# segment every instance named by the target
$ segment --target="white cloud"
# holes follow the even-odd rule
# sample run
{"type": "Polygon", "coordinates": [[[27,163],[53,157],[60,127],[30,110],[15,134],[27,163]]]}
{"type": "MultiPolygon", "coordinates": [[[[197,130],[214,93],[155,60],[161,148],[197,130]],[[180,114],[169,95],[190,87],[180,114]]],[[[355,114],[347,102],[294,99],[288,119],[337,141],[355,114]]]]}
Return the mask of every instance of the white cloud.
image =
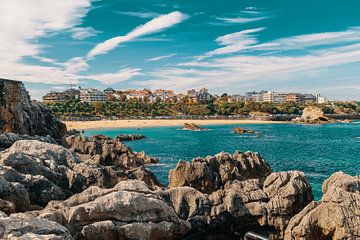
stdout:
{"type": "Polygon", "coordinates": [[[122,11],[116,11],[116,13],[117,13],[128,16],[136,17],[145,19],[158,17],[160,14],[153,12],[134,12],[128,11],[130,12],[122,11]]]}
{"type": "Polygon", "coordinates": [[[77,40],[82,40],[90,37],[95,36],[99,33],[101,32],[97,31],[91,27],[75,27],[70,30],[71,34],[72,33],[71,37],[77,40]]]}
{"type": "Polygon", "coordinates": [[[254,17],[250,18],[244,17],[228,18],[218,17],[215,19],[222,21],[223,21],[227,23],[238,24],[243,24],[253,22],[260,21],[265,19],[268,17],[254,17]]]}
{"type": "Polygon", "coordinates": [[[117,47],[119,44],[130,41],[139,37],[148,35],[159,32],[165,29],[173,26],[183,21],[187,18],[187,15],[177,11],[160,16],[136,28],[124,36],[120,36],[109,39],[104,42],[97,45],[88,53],[87,57],[90,59],[96,56],[101,54],[105,54],[109,51],[117,47]]]}
{"type": "Polygon", "coordinates": [[[149,61],[159,61],[171,58],[172,57],[178,55],[176,54],[172,53],[174,54],[170,54],[156,57],[154,57],[146,60],[149,61]]]}
{"type": "Polygon", "coordinates": [[[199,59],[202,59],[206,57],[211,57],[216,55],[227,54],[238,52],[249,48],[257,43],[257,39],[256,38],[253,34],[264,30],[266,28],[258,28],[254,29],[249,29],[234,33],[221,36],[216,39],[216,42],[220,45],[221,45],[225,46],[214,50],[207,53],[203,56],[199,57],[199,59]]]}
{"type": "Polygon", "coordinates": [[[141,69],[139,68],[124,68],[115,73],[109,73],[99,74],[84,76],[84,78],[92,79],[100,82],[106,85],[109,85],[114,84],[120,82],[127,81],[131,79],[136,76],[142,75],[141,73],[141,69]]]}

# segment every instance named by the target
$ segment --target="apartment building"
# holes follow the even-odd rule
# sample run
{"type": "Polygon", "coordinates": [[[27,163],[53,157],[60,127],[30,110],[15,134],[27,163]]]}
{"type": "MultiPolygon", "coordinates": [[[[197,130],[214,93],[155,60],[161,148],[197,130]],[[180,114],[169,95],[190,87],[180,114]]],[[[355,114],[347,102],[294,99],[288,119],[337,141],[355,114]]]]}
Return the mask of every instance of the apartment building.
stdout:
{"type": "Polygon", "coordinates": [[[94,102],[105,102],[107,99],[107,95],[102,91],[95,89],[91,88],[89,89],[80,89],[80,101],[85,102],[93,103],[94,102]]]}
{"type": "Polygon", "coordinates": [[[304,103],[304,95],[299,93],[291,93],[286,96],[286,101],[288,102],[303,103],[304,103]]]}

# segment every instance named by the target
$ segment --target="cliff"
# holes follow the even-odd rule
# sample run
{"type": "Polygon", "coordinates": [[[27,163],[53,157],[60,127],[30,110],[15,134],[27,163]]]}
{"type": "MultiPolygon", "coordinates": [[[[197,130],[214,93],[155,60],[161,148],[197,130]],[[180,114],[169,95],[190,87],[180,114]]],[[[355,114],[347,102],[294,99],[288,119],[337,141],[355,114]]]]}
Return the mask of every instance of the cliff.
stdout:
{"type": "Polygon", "coordinates": [[[0,79],[0,134],[7,133],[17,133],[22,135],[26,134],[32,136],[36,135],[43,136],[51,135],[50,136],[58,140],[66,133],[66,126],[55,118],[48,109],[32,101],[22,82],[3,79],[0,79]]]}

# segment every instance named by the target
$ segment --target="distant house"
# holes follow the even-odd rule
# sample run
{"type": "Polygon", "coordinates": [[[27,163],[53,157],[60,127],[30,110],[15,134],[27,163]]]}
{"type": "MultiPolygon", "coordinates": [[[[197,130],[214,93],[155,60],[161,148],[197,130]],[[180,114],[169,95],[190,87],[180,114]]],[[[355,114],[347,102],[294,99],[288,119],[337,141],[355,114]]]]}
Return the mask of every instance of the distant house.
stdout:
{"type": "Polygon", "coordinates": [[[92,88],[88,89],[80,89],[80,101],[83,102],[87,102],[91,103],[96,102],[105,102],[107,99],[107,95],[102,91],[95,89],[92,88]]]}
{"type": "Polygon", "coordinates": [[[315,103],[316,101],[316,96],[315,96],[312,94],[304,94],[304,102],[307,103],[315,103]]]}
{"type": "Polygon", "coordinates": [[[207,103],[209,102],[211,98],[211,94],[208,91],[208,89],[204,88],[200,89],[196,94],[197,102],[202,103],[207,103]]]}
{"type": "Polygon", "coordinates": [[[44,96],[42,97],[43,101],[43,102],[48,103],[61,103],[67,101],[70,97],[69,95],[64,93],[65,92],[49,92],[44,96]]]}
{"type": "Polygon", "coordinates": [[[288,94],[286,93],[282,93],[271,91],[269,91],[263,94],[263,102],[280,103],[286,102],[286,98],[288,94]]]}
{"type": "Polygon", "coordinates": [[[117,92],[112,88],[110,87],[108,88],[106,88],[103,92],[106,94],[113,94],[117,92]]]}

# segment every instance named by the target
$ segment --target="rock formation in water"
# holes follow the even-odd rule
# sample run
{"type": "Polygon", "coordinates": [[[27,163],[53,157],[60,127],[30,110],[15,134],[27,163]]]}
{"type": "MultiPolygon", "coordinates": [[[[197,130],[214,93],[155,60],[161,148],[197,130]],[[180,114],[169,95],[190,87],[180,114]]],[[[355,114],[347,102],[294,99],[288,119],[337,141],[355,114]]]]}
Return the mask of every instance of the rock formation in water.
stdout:
{"type": "Polygon", "coordinates": [[[120,134],[115,137],[115,139],[118,139],[120,141],[134,141],[143,139],[147,138],[143,135],[135,134],[120,134]]]}
{"type": "Polygon", "coordinates": [[[315,124],[330,123],[335,121],[325,116],[323,111],[320,107],[314,106],[308,106],[303,109],[303,111],[302,116],[294,119],[292,121],[296,123],[315,124]]]}
{"type": "Polygon", "coordinates": [[[237,127],[233,129],[234,133],[239,134],[253,134],[257,133],[255,131],[250,129],[250,130],[245,129],[240,127],[237,127]]]}
{"type": "Polygon", "coordinates": [[[46,136],[49,135],[59,141],[66,132],[66,126],[55,118],[51,113],[50,110],[37,103],[31,101],[29,95],[22,82],[0,79],[0,134],[5,133],[14,133],[32,135],[46,136]]]}
{"type": "Polygon", "coordinates": [[[324,182],[322,188],[324,195],[320,201],[310,203],[302,211],[292,218],[286,229],[285,240],[316,239],[341,240],[351,240],[360,239],[360,176],[353,177],[341,172],[337,172],[324,182]]]}
{"type": "Polygon", "coordinates": [[[244,234],[248,230],[256,230],[268,234],[273,238],[282,238],[285,229],[290,219],[313,200],[311,188],[303,173],[297,171],[272,173],[270,168],[258,153],[242,153],[238,151],[232,155],[225,153],[220,153],[214,157],[200,158],[195,158],[191,163],[182,161],[178,163],[175,169],[170,171],[169,180],[169,190],[165,190],[161,194],[174,208],[178,215],[183,219],[191,223],[193,231],[214,232],[220,231],[244,234]]]}
{"type": "Polygon", "coordinates": [[[208,130],[206,129],[201,127],[193,123],[184,123],[183,131],[184,130],[197,131],[208,130]]]}

